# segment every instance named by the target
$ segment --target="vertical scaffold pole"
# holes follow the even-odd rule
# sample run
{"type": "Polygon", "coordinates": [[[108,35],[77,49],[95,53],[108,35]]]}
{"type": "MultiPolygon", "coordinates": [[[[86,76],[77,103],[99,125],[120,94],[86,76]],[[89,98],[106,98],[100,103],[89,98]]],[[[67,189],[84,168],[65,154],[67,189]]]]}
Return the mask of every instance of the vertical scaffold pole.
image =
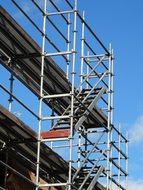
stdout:
{"type": "Polygon", "coordinates": [[[12,73],[11,74],[11,75],[9,79],[10,81],[10,94],[11,92],[8,102],[9,100],[9,112],[13,111],[12,110],[12,105],[13,99],[11,93],[12,95],[13,91],[14,77],[12,73]]]}
{"type": "Polygon", "coordinates": [[[126,179],[126,190],[128,190],[128,165],[129,153],[128,154],[129,150],[128,152],[129,147],[128,146],[129,141],[128,132],[126,135],[126,157],[127,155],[126,164],[126,174],[127,172],[126,179]]]}
{"type": "Polygon", "coordinates": [[[110,181],[111,179],[111,173],[110,168],[111,164],[110,166],[111,158],[111,139],[112,133],[111,135],[112,131],[111,118],[111,79],[112,75],[111,71],[112,72],[111,68],[113,67],[111,67],[112,61],[111,47],[111,43],[109,49],[110,50],[109,61],[108,76],[108,93],[107,91],[108,95],[108,124],[107,129],[108,127],[107,142],[107,190],[109,190],[109,189],[111,185],[110,181]]]}
{"type": "Polygon", "coordinates": [[[73,131],[74,133],[73,129],[74,109],[74,99],[75,77],[75,70],[76,54],[76,45],[77,29],[77,0],[75,0],[74,3],[74,21],[73,38],[73,51],[72,49],[73,53],[72,66],[72,81],[71,98],[71,110],[70,127],[70,136],[69,140],[70,150],[69,167],[69,180],[68,189],[71,190],[72,182],[72,152],[73,146],[72,148],[73,142],[73,131]]]}
{"type": "MultiPolygon", "coordinates": [[[[114,78],[113,80],[114,74],[114,60],[113,56],[114,57],[113,53],[114,53],[112,48],[111,43],[109,49],[111,55],[110,56],[110,60],[109,60],[111,64],[111,68],[109,67],[110,80],[109,82],[111,83],[110,96],[111,103],[110,107],[111,117],[111,127],[110,140],[110,144],[111,148],[110,157],[112,160],[113,154],[112,144],[113,138],[113,131],[112,127],[113,123],[113,110],[114,104],[113,106],[114,102],[113,96],[114,88],[114,78]]],[[[113,166],[112,161],[110,161],[110,178],[112,178],[113,166]]],[[[110,189],[112,189],[112,180],[110,180],[110,189]]]]}
{"type": "MultiPolygon", "coordinates": [[[[85,17],[85,13],[83,10],[83,15],[82,19],[83,17],[82,25],[82,29],[81,44],[81,71],[80,82],[82,85],[83,82],[84,68],[83,70],[84,64],[84,49],[85,35],[84,37],[85,33],[85,22],[84,24],[85,17]]],[[[83,88],[81,84],[80,86],[80,90],[83,90],[81,89],[83,88]]]]}
{"type": "MultiPolygon", "coordinates": [[[[70,50],[70,46],[71,42],[70,39],[71,41],[70,36],[71,24],[70,17],[70,13],[68,14],[68,18],[67,27],[68,25],[67,32],[67,52],[71,51],[70,50]]],[[[70,56],[71,55],[67,54],[67,69],[66,74],[68,80],[69,78],[69,68],[70,60],[70,56]]]]}
{"type": "MultiPolygon", "coordinates": [[[[84,50],[85,34],[85,22],[84,24],[85,16],[85,11],[83,11],[82,19],[83,19],[82,23],[80,24],[82,24],[81,39],[81,66],[80,70],[81,68],[80,73],[80,85],[81,83],[80,87],[80,91],[82,91],[83,87],[82,85],[83,81],[84,69],[84,50]]],[[[79,131],[78,136],[78,168],[80,167],[81,163],[81,131],[79,131]]]]}
{"type": "Polygon", "coordinates": [[[86,76],[88,76],[87,79],[86,89],[89,89],[89,82],[90,78],[89,71],[89,65],[88,64],[90,64],[90,57],[89,59],[90,55],[90,52],[88,50],[87,55],[88,57],[87,60],[88,65],[87,63],[86,70],[86,76]]]}
{"type": "Polygon", "coordinates": [[[81,163],[81,132],[79,130],[78,135],[78,169],[80,167],[81,163]]]}
{"type": "Polygon", "coordinates": [[[41,66],[41,74],[40,79],[41,77],[40,86],[40,93],[39,110],[39,116],[40,120],[39,118],[38,134],[37,151],[37,155],[36,172],[36,190],[40,189],[39,188],[39,177],[40,161],[40,154],[41,140],[41,136],[42,120],[42,111],[43,91],[44,76],[44,72],[45,56],[45,42],[46,38],[45,40],[46,34],[46,22],[47,6],[47,0],[44,0],[44,7],[43,24],[43,28],[42,45],[42,49],[41,66]]]}
{"type": "MultiPolygon", "coordinates": [[[[121,171],[120,169],[121,165],[121,152],[120,154],[121,146],[121,127],[119,124],[119,128],[118,139],[118,150],[119,148],[118,155],[118,167],[119,165],[118,174],[118,182],[120,185],[121,171]]],[[[120,188],[118,185],[118,190],[120,190],[120,188]]]]}

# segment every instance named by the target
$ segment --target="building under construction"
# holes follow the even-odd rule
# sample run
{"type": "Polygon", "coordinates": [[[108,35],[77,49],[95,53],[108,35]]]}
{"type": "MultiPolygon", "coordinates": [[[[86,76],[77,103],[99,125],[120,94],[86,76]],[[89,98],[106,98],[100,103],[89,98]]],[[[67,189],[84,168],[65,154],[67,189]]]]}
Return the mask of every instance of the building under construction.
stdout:
{"type": "Polygon", "coordinates": [[[123,135],[119,126],[113,125],[113,97],[114,59],[113,50],[111,44],[107,49],[103,44],[85,20],[85,13],[78,9],[78,4],[83,2],[75,0],[64,0],[60,2],[51,0],[29,0],[23,1],[15,0],[1,1],[0,10],[0,115],[0,189],[3,190],[105,190],[128,190],[128,185],[127,181],[128,173],[128,137],[123,135]]]}

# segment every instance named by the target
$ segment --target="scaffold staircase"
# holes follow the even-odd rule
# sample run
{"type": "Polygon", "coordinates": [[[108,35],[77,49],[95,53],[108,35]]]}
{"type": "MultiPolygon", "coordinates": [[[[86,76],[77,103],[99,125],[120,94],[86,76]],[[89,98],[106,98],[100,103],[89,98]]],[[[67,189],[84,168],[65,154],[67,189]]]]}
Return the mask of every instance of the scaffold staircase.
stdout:
{"type": "MultiPolygon", "coordinates": [[[[87,89],[83,90],[76,95],[73,107],[74,111],[74,116],[73,129],[77,131],[82,125],[92,111],[92,110],[105,91],[105,89],[103,88],[98,89],[92,88],[91,90],[87,89]]],[[[63,114],[63,119],[61,119],[53,126],[52,130],[58,130],[70,128],[70,120],[71,104],[65,111],[63,114]],[[66,118],[65,120],[64,116],[68,116],[69,114],[69,118],[66,118]]],[[[90,126],[90,123],[89,124],[90,126]]]]}
{"type": "Polygon", "coordinates": [[[99,151],[97,150],[97,146],[100,140],[104,134],[105,133],[101,133],[96,142],[91,149],[87,154],[83,154],[81,153],[84,159],[83,159],[81,164],[79,168],[77,170],[73,176],[72,181],[72,183],[76,189],[80,190],[84,189],[85,190],[90,190],[94,189],[96,183],[100,176],[104,171],[105,170],[104,166],[100,165],[99,163],[105,153],[106,150],[103,150],[99,152],[99,156],[97,160],[96,161],[92,161],[91,158],[93,156],[95,151],[99,151]],[[89,161],[90,165],[88,163],[89,161]]]}
{"type": "MultiPolygon", "coordinates": [[[[106,74],[103,74],[100,78],[94,85],[89,84],[91,88],[81,89],[82,90],[77,89],[74,94],[74,100],[73,104],[69,105],[62,115],[63,117],[56,122],[50,131],[55,132],[55,134],[59,135],[62,130],[62,134],[67,134],[67,138],[70,133],[66,133],[67,130],[70,130],[71,126],[71,111],[73,108],[73,133],[80,132],[82,134],[84,139],[84,129],[89,130],[87,129],[93,128],[93,125],[91,123],[90,118],[92,115],[93,110],[97,105],[97,103],[106,92],[106,88],[104,87],[98,87],[98,85],[104,76],[106,74]]],[[[85,190],[90,190],[94,189],[95,185],[99,179],[100,175],[104,172],[105,169],[104,166],[100,165],[100,160],[104,157],[106,150],[99,151],[97,147],[98,144],[105,132],[105,129],[99,136],[95,143],[91,143],[92,148],[91,148],[89,152],[85,154],[81,152],[83,158],[82,162],[76,172],[72,174],[72,189],[85,190]],[[90,157],[94,157],[94,152],[98,152],[99,156],[97,160],[96,161],[92,161],[90,157]],[[90,164],[87,163],[89,162],[90,164]]],[[[86,82],[86,80],[82,83],[86,82]]],[[[96,124],[94,127],[96,128],[96,124]]]]}
{"type": "Polygon", "coordinates": [[[90,171],[86,171],[86,168],[82,168],[78,174],[77,173],[80,170],[77,170],[76,175],[77,174],[76,178],[73,182],[74,187],[76,187],[76,189],[80,190],[84,189],[85,190],[91,190],[95,187],[95,183],[96,184],[99,177],[102,173],[104,171],[104,167],[102,166],[95,166],[94,164],[90,171]]]}

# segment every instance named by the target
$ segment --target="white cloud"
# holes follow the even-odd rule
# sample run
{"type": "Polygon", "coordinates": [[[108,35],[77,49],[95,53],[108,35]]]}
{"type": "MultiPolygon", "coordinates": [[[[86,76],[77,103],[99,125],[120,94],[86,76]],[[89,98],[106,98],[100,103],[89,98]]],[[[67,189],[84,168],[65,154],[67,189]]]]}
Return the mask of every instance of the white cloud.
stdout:
{"type": "Polygon", "coordinates": [[[139,180],[133,181],[134,180],[129,180],[129,190],[143,190],[143,180],[139,180]]]}
{"type": "Polygon", "coordinates": [[[138,143],[143,141],[143,116],[140,116],[135,122],[133,126],[131,127],[130,134],[130,139],[131,143],[138,143]]]}
{"type": "MultiPolygon", "coordinates": [[[[136,180],[130,179],[128,182],[128,190],[143,190],[143,180],[136,180]]],[[[126,182],[125,181],[121,181],[120,183],[125,189],[126,187],[126,182]]],[[[118,188],[113,182],[112,187],[112,189],[117,190],[118,188]]]]}

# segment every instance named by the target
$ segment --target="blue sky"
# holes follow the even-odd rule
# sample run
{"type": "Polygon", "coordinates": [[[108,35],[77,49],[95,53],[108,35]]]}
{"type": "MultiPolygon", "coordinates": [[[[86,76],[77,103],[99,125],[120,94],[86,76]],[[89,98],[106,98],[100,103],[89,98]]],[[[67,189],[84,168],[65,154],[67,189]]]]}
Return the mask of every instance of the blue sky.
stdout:
{"type": "MultiPolygon", "coordinates": [[[[130,135],[130,171],[129,183],[130,185],[129,190],[135,189],[139,190],[143,189],[143,152],[141,146],[143,142],[143,90],[142,86],[143,76],[143,62],[142,58],[143,48],[143,24],[142,20],[143,16],[143,0],[117,0],[119,1],[111,0],[78,0],[83,2],[79,4],[79,10],[85,10],[86,20],[106,46],[111,42],[114,49],[115,59],[115,83],[114,106],[115,107],[114,114],[114,123],[121,123],[124,131],[128,131],[130,135]]],[[[0,0],[0,5],[2,1],[3,5],[5,1],[0,0]]],[[[62,0],[59,0],[59,3],[62,3],[62,0]]]]}

